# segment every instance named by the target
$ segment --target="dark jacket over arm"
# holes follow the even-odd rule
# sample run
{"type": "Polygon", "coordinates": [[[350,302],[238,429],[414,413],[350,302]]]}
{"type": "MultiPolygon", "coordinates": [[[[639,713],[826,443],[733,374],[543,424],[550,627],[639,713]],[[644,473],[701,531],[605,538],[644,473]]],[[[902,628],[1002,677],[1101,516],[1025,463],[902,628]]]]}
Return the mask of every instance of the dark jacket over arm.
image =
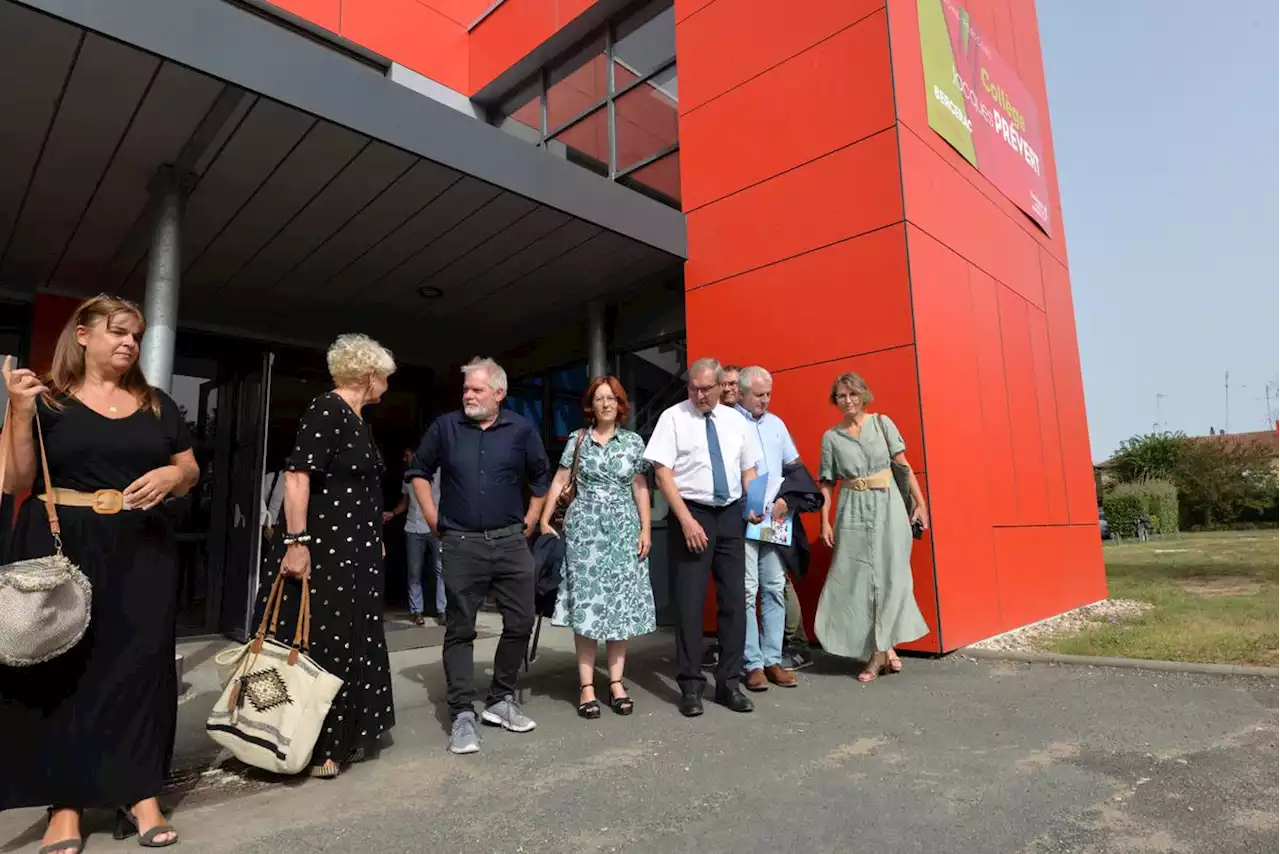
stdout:
{"type": "Polygon", "coordinates": [[[780,549],[783,561],[789,571],[796,577],[802,577],[807,571],[810,560],[809,547],[801,519],[801,513],[821,511],[823,500],[819,486],[802,462],[796,462],[783,467],[783,481],[777,496],[785,500],[790,510],[794,512],[792,545],[780,549]]]}

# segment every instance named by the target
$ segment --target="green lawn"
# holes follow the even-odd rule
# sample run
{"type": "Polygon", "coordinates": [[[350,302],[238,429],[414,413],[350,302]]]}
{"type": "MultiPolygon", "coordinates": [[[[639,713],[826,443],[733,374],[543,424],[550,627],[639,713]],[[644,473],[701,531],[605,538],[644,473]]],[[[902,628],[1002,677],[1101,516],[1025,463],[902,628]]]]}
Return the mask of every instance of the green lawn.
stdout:
{"type": "Polygon", "coordinates": [[[1073,637],[1053,639],[1046,647],[1059,653],[1086,655],[1276,666],[1278,639],[1278,588],[1280,531],[1261,531],[1182,535],[1141,544],[1108,545],[1104,548],[1110,597],[1151,602],[1155,607],[1142,616],[1118,624],[1095,627],[1073,637]]]}

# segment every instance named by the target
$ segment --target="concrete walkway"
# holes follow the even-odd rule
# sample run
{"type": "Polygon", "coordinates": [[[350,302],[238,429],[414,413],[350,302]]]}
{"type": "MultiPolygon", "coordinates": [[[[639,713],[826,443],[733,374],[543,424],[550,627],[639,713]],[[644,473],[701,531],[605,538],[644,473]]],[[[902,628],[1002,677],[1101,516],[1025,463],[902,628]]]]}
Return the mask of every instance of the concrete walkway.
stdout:
{"type": "MultiPolygon", "coordinates": [[[[930,852],[1011,854],[1155,852],[1240,854],[1277,851],[1277,685],[1275,680],[1010,662],[906,659],[906,673],[859,687],[853,664],[827,657],[801,675],[801,687],[755,695],[757,712],[740,716],[711,704],[702,719],[685,720],[676,711],[670,638],[659,634],[638,644],[629,672],[637,714],[585,723],[573,714],[577,693],[568,632],[544,629],[544,653],[527,682],[526,710],[540,722],[537,731],[522,736],[486,729],[480,755],[454,758],[445,751],[444,683],[438,648],[394,654],[398,721],[392,746],[336,780],[275,781],[212,768],[200,725],[217,692],[208,664],[189,674],[193,690],[183,699],[179,765],[188,768],[169,797],[186,852],[496,852],[797,852],[930,852]]],[[[34,850],[43,827],[41,811],[0,814],[0,852],[34,850]]],[[[136,850],[109,839],[106,815],[90,815],[88,852],[136,850]]],[[[494,640],[478,642],[478,663],[491,659],[494,640]]]]}

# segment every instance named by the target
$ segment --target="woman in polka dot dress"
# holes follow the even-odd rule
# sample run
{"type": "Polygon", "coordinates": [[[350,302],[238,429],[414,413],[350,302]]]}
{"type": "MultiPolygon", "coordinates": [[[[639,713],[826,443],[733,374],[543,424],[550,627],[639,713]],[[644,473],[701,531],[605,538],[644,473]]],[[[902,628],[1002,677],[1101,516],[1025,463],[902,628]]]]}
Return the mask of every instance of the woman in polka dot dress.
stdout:
{"type": "MultiPolygon", "coordinates": [[[[364,335],[343,335],[329,348],[328,363],[336,388],[314,400],[300,422],[295,448],[285,470],[284,521],[268,565],[279,559],[282,573],[310,586],[311,611],[310,654],[318,664],[344,681],[325,722],[312,755],[311,775],[332,779],[350,762],[359,761],[394,723],[392,684],[383,623],[384,592],[381,477],[384,465],[362,413],[365,405],[379,402],[395,366],[391,353],[364,335]]],[[[301,591],[297,584],[288,584],[282,606],[277,636],[287,638],[294,634],[301,591]]],[[[273,579],[265,573],[254,622],[259,621],[273,579]]]]}

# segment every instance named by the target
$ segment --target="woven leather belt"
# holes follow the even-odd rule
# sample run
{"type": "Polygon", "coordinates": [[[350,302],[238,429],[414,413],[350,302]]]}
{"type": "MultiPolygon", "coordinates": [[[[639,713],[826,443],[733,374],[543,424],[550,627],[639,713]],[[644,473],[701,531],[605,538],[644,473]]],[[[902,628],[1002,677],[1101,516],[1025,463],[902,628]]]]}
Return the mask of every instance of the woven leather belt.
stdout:
{"type": "MultiPolygon", "coordinates": [[[[126,509],[123,492],[116,490],[99,490],[95,492],[83,492],[74,490],[54,488],[52,494],[54,503],[61,506],[89,508],[99,515],[114,515],[126,509]]],[[[39,500],[44,501],[47,496],[40,494],[39,500]]]]}
{"type": "Polygon", "coordinates": [[[888,489],[894,482],[892,472],[889,468],[880,472],[866,476],[842,480],[842,487],[854,491],[866,491],[878,489],[888,489]]]}

